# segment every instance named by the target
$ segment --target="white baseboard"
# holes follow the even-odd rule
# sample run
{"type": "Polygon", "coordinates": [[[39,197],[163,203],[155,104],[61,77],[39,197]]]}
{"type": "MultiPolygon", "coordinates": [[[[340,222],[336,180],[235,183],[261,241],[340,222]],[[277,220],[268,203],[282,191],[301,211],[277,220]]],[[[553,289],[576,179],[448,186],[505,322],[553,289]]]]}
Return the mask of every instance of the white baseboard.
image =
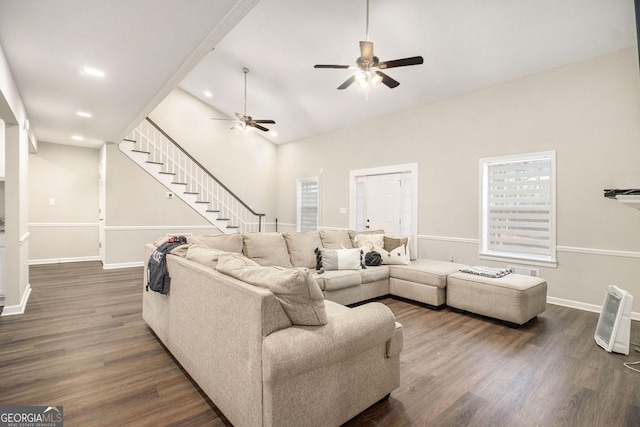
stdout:
{"type": "Polygon", "coordinates": [[[144,261],[139,261],[135,262],[120,263],[104,264],[103,262],[103,268],[104,270],[117,269],[127,268],[138,267],[144,267],[145,263],[144,261]]]}
{"type": "Polygon", "coordinates": [[[100,256],[87,256],[83,257],[77,257],[59,258],[43,259],[39,259],[29,260],[29,265],[43,265],[47,264],[68,263],[74,262],[97,261],[101,261],[100,256]]]}
{"type": "MultiPolygon", "coordinates": [[[[602,312],[602,306],[570,300],[559,298],[551,297],[547,297],[547,303],[586,311],[598,313],[602,312]]],[[[631,320],[640,320],[640,312],[631,312],[631,320]]]]}
{"type": "Polygon", "coordinates": [[[1,316],[6,316],[23,314],[26,308],[26,307],[31,291],[30,283],[29,285],[28,283],[23,294],[19,305],[5,306],[3,309],[1,316]]]}

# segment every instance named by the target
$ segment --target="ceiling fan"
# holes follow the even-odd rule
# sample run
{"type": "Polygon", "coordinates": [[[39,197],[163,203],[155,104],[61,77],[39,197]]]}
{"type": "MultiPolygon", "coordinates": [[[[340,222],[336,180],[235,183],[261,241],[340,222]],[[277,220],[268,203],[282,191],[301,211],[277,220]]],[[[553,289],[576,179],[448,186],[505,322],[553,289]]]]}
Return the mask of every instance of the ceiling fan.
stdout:
{"type": "Polygon", "coordinates": [[[220,118],[212,118],[212,120],[232,120],[238,123],[230,129],[236,129],[245,133],[247,133],[250,129],[252,127],[256,128],[262,131],[269,131],[269,129],[261,125],[264,124],[275,124],[275,120],[263,119],[253,119],[251,116],[247,115],[246,109],[247,101],[247,89],[246,91],[247,83],[247,75],[250,70],[244,66],[242,70],[244,73],[244,114],[235,113],[237,120],[232,119],[220,118]]]}
{"type": "Polygon", "coordinates": [[[369,41],[369,0],[367,0],[366,17],[366,41],[360,41],[360,56],[356,60],[356,66],[340,65],[325,65],[323,64],[315,65],[314,68],[351,69],[360,70],[348,79],[338,87],[339,91],[345,89],[356,81],[362,87],[366,88],[381,82],[392,89],[398,86],[399,82],[389,76],[381,71],[390,68],[423,64],[423,58],[419,56],[380,62],[378,57],[373,55],[373,43],[369,41]]]}

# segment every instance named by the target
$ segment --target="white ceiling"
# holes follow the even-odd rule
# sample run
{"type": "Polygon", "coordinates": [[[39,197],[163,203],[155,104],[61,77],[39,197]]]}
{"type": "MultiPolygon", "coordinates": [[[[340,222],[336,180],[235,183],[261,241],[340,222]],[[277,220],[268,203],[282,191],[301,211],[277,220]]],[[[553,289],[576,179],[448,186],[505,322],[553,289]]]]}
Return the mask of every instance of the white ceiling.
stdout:
{"type": "MultiPolygon", "coordinates": [[[[375,87],[367,95],[356,84],[341,92],[335,89],[351,75],[351,70],[313,69],[314,63],[352,65],[359,54],[358,41],[365,39],[366,0],[261,0],[253,7],[256,0],[48,0],[0,0],[0,39],[38,140],[72,145],[71,134],[84,134],[83,144],[91,146],[119,138],[127,128],[143,117],[184,77],[179,86],[220,111],[220,117],[234,117],[235,112],[243,112],[243,67],[248,67],[247,112],[255,118],[276,120],[277,137],[262,134],[277,144],[320,134],[358,122],[406,110],[513,79],[636,45],[634,0],[483,0],[370,0],[369,36],[381,61],[423,55],[424,65],[390,69],[386,73],[400,82],[399,88],[375,87]],[[78,72],[86,64],[105,69],[107,76],[103,80],[89,79],[78,72]],[[75,116],[76,110],[90,110],[95,116],[89,120],[75,116]],[[205,89],[214,93],[210,99],[203,95],[205,89]],[[198,48],[204,39],[208,49],[198,48]],[[203,56],[202,62],[186,73],[203,56]]],[[[212,121],[202,126],[219,126],[226,132],[229,126],[212,121]]]]}
{"type": "Polygon", "coordinates": [[[0,42],[25,105],[32,130],[39,141],[94,147],[122,138],[132,123],[142,120],[177,84],[195,64],[196,64],[258,0],[188,0],[115,0],[0,0],[0,42]],[[106,75],[102,78],[91,77],[79,71],[87,66],[102,70],[106,75]],[[77,117],[76,111],[91,112],[92,118],[77,117]],[[84,141],[73,141],[72,135],[84,136],[84,141]]]}

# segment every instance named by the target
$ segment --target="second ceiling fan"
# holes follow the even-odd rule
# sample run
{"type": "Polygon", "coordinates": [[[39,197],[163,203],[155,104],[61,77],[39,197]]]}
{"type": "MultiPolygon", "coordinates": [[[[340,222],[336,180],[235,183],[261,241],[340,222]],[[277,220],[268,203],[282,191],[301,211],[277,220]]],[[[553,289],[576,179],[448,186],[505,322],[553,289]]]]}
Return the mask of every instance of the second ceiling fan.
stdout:
{"type": "Polygon", "coordinates": [[[232,120],[238,123],[230,129],[235,129],[244,132],[248,132],[252,126],[253,127],[265,132],[270,130],[261,124],[275,124],[275,120],[265,119],[253,119],[251,116],[247,115],[247,75],[250,70],[244,66],[242,70],[244,73],[244,109],[243,114],[235,113],[237,120],[232,119],[212,118],[212,120],[232,120]]]}
{"type": "Polygon", "coordinates": [[[417,56],[381,62],[373,53],[373,43],[369,41],[369,0],[367,0],[366,11],[366,41],[360,41],[360,56],[356,60],[356,66],[319,64],[314,66],[314,68],[349,69],[357,69],[359,71],[348,79],[338,87],[339,91],[345,89],[355,82],[362,86],[367,88],[370,86],[381,82],[390,88],[396,88],[400,83],[381,71],[390,68],[423,64],[423,60],[422,56],[417,56]]]}

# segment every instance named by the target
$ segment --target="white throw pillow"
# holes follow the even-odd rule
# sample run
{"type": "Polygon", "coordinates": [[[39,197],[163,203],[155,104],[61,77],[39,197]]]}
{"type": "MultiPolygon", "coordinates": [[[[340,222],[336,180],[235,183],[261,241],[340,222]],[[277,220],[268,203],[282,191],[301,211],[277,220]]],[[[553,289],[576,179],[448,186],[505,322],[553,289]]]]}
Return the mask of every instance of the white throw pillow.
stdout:
{"type": "Polygon", "coordinates": [[[337,270],[354,270],[361,269],[362,257],[362,251],[360,248],[348,249],[334,249],[318,248],[320,253],[320,265],[322,269],[326,271],[337,270]]]}
{"type": "Polygon", "coordinates": [[[373,250],[381,254],[382,260],[382,265],[406,265],[410,264],[410,260],[404,244],[399,247],[388,251],[381,247],[374,247],[373,250]]]}

